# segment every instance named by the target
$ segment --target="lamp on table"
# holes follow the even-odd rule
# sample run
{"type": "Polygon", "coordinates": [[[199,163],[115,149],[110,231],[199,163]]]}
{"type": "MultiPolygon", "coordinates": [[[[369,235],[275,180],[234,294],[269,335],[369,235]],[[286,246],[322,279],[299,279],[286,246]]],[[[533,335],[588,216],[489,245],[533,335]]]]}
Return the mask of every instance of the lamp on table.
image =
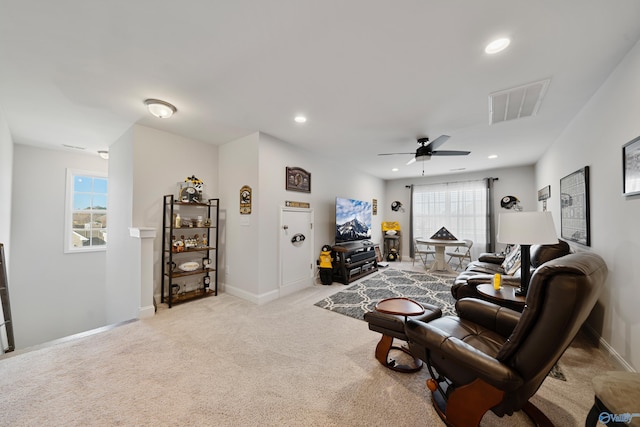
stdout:
{"type": "Polygon", "coordinates": [[[530,278],[530,246],[534,244],[539,245],[558,243],[555,227],[552,216],[550,212],[518,212],[499,214],[497,240],[499,243],[519,244],[521,248],[521,281],[520,288],[515,291],[516,295],[526,296],[530,278]]]}

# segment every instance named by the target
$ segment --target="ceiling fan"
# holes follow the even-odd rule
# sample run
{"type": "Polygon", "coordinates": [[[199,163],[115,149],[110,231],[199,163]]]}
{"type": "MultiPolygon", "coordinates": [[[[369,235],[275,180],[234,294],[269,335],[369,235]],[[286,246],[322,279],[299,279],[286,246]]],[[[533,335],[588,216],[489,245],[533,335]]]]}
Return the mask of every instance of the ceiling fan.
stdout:
{"type": "MultiPolygon", "coordinates": [[[[447,135],[442,135],[429,143],[429,138],[425,137],[417,139],[417,143],[421,145],[415,152],[415,157],[406,164],[408,165],[416,161],[420,161],[429,160],[433,156],[457,156],[470,154],[470,151],[440,150],[435,150],[447,141],[451,137],[447,135]]],[[[382,153],[384,154],[377,154],[381,156],[383,155],[414,154],[412,153],[382,153]]]]}

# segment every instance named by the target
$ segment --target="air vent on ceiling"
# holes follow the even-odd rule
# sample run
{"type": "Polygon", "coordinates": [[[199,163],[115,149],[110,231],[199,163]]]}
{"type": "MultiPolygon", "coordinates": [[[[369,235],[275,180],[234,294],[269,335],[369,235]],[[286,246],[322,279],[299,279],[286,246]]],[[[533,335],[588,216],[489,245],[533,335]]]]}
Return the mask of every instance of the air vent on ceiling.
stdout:
{"type": "Polygon", "coordinates": [[[77,146],[65,144],[63,144],[61,145],[67,148],[79,150],[84,150],[87,148],[85,147],[77,146]]]}
{"type": "Polygon", "coordinates": [[[536,114],[551,79],[544,80],[521,86],[492,93],[489,96],[489,106],[490,124],[521,118],[532,116],[536,114]]]}

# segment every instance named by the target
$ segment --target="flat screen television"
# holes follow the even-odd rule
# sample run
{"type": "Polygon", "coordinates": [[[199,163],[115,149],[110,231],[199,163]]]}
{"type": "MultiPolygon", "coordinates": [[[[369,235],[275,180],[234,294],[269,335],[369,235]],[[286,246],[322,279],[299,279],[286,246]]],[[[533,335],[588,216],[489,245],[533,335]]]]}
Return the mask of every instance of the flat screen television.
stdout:
{"type": "Polygon", "coordinates": [[[335,244],[363,240],[369,240],[371,237],[372,211],[371,203],[363,201],[352,199],[336,197],[336,229],[335,244]]]}

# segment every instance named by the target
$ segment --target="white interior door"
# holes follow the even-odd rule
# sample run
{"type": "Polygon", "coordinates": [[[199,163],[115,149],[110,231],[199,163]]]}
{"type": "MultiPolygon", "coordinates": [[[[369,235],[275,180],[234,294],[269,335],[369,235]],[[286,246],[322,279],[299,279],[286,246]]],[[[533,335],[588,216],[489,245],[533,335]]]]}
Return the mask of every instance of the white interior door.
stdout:
{"type": "Polygon", "coordinates": [[[280,286],[281,294],[287,294],[313,284],[313,264],[314,260],[313,231],[313,213],[312,209],[290,208],[282,207],[281,211],[280,234],[280,286]]]}

